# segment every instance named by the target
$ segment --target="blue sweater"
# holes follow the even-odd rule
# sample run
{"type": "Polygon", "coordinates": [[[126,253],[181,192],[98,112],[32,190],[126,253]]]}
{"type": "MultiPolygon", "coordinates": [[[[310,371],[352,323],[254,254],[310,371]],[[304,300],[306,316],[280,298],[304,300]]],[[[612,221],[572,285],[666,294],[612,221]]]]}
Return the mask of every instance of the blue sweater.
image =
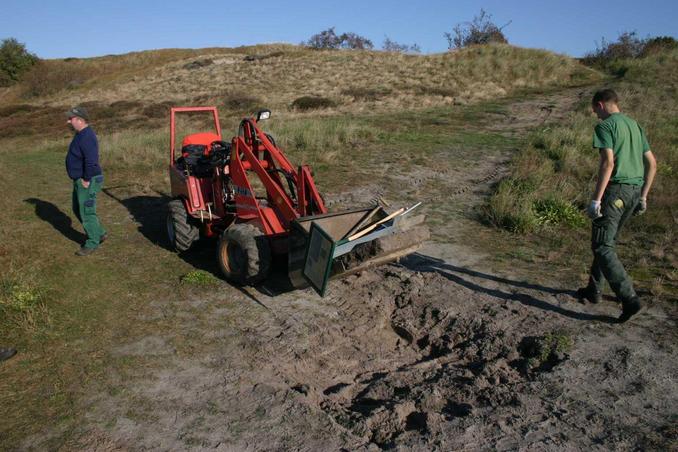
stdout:
{"type": "Polygon", "coordinates": [[[98,141],[96,135],[89,125],[76,134],[70,144],[65,162],[68,175],[71,179],[76,180],[81,178],[88,182],[92,177],[103,174],[99,162],[98,141]]]}

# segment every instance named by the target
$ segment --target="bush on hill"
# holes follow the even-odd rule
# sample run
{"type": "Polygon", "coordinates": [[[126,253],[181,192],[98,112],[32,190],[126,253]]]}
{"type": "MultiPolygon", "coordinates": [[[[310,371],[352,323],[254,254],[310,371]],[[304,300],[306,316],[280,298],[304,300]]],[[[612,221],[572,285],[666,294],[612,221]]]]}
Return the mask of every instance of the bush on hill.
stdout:
{"type": "Polygon", "coordinates": [[[38,57],[32,53],[28,52],[24,44],[20,43],[14,38],[3,39],[0,45],[0,86],[9,86],[20,80],[21,76],[33,66],[38,61],[38,57]]]}
{"type": "Polygon", "coordinates": [[[308,41],[302,44],[315,49],[357,49],[361,50],[373,48],[373,44],[370,40],[366,38],[351,32],[337,35],[335,31],[335,27],[330,28],[312,36],[308,41]]]}
{"type": "Polygon", "coordinates": [[[502,27],[497,26],[492,20],[492,15],[481,9],[479,15],[474,17],[473,21],[455,25],[453,29],[453,33],[446,32],[444,35],[448,42],[448,50],[457,49],[475,45],[498,43],[506,44],[508,41],[502,31],[510,22],[502,27]]]}
{"type": "Polygon", "coordinates": [[[397,42],[392,40],[386,35],[382,48],[383,50],[388,52],[409,53],[420,53],[421,49],[416,43],[411,45],[401,44],[397,42]]]}
{"type": "Polygon", "coordinates": [[[308,96],[304,96],[294,100],[292,104],[292,108],[299,110],[307,110],[329,108],[336,106],[335,102],[327,98],[323,97],[308,96]]]}
{"type": "Polygon", "coordinates": [[[666,36],[642,39],[638,37],[635,31],[631,32],[625,31],[620,34],[616,41],[609,42],[604,37],[595,50],[586,54],[582,60],[586,65],[607,69],[607,66],[616,61],[643,58],[668,50],[678,48],[678,42],[672,37],[666,37],[666,36]]]}

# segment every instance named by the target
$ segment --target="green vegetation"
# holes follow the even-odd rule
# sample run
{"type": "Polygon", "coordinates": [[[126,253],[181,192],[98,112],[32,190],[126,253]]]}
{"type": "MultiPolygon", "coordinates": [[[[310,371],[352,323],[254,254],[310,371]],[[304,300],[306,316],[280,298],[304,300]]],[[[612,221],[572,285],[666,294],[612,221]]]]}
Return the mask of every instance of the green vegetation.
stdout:
{"type": "Polygon", "coordinates": [[[481,9],[479,15],[474,17],[472,21],[456,25],[453,29],[453,33],[446,32],[444,35],[448,43],[448,49],[458,49],[475,45],[483,45],[497,43],[505,45],[508,41],[502,31],[507,26],[499,27],[492,20],[492,15],[481,9]]]}
{"type": "Polygon", "coordinates": [[[332,50],[341,49],[357,49],[361,50],[370,49],[374,47],[372,42],[368,39],[355,33],[350,32],[337,35],[335,31],[335,27],[331,27],[314,35],[304,44],[309,47],[315,49],[328,49],[332,50]]]}
{"type": "Polygon", "coordinates": [[[3,39],[0,45],[0,87],[9,86],[19,81],[24,73],[39,61],[37,57],[26,49],[25,45],[13,38],[3,39]]]}
{"type": "Polygon", "coordinates": [[[389,52],[410,53],[420,53],[421,49],[419,45],[415,43],[411,45],[402,44],[390,39],[387,35],[382,45],[382,50],[389,52]]]}
{"type": "Polygon", "coordinates": [[[305,111],[305,110],[309,110],[330,108],[336,106],[336,103],[329,99],[324,97],[310,96],[304,96],[293,100],[291,107],[294,109],[305,111]]]}
{"type": "Polygon", "coordinates": [[[540,358],[542,362],[548,359],[549,355],[553,353],[568,353],[572,348],[574,344],[574,340],[571,335],[564,331],[553,331],[544,335],[543,344],[543,349],[540,358]]]}
{"type": "Polygon", "coordinates": [[[213,286],[219,284],[219,280],[212,274],[208,272],[201,270],[193,270],[181,277],[181,284],[201,287],[208,286],[213,286]]]}
{"type": "MultiPolygon", "coordinates": [[[[596,50],[587,54],[583,60],[585,64],[603,69],[608,69],[619,60],[638,59],[677,49],[678,43],[674,38],[665,36],[642,39],[638,37],[636,32],[622,32],[617,39],[617,41],[607,42],[604,37],[596,50]]],[[[624,74],[614,71],[612,72],[618,75],[624,74]]]]}
{"type": "Polygon", "coordinates": [[[49,316],[44,301],[46,295],[32,283],[25,280],[25,277],[11,276],[6,276],[0,282],[0,328],[7,329],[17,328],[22,331],[33,331],[43,323],[49,321],[49,316]]]}
{"type": "Polygon", "coordinates": [[[531,336],[525,337],[518,347],[524,359],[524,371],[528,372],[546,370],[550,369],[565,359],[567,354],[572,348],[574,344],[574,338],[566,331],[559,330],[548,332],[542,336],[531,336]]]}

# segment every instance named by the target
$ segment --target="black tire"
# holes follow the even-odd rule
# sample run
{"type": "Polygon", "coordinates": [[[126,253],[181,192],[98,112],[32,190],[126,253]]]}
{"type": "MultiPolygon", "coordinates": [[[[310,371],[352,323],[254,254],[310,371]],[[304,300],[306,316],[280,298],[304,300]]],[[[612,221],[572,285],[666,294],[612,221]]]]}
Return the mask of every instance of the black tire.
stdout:
{"type": "Polygon", "coordinates": [[[241,285],[251,285],[263,281],[268,275],[271,264],[271,252],[268,240],[256,226],[246,223],[232,225],[221,234],[217,250],[217,258],[222,272],[228,281],[241,285]]]}
{"type": "Polygon", "coordinates": [[[168,203],[168,211],[166,219],[166,225],[168,240],[171,248],[177,252],[182,252],[188,250],[194,242],[198,240],[200,235],[199,228],[195,225],[191,223],[187,212],[181,199],[174,199],[168,203]]]}

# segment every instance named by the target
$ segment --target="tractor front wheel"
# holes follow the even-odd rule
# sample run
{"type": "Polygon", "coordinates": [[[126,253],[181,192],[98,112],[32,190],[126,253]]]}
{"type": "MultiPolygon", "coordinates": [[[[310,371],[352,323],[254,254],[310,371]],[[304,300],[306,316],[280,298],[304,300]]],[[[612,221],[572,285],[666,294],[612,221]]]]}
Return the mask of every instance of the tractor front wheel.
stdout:
{"type": "Polygon", "coordinates": [[[198,227],[191,223],[187,212],[181,199],[174,199],[168,203],[168,211],[166,219],[166,224],[168,239],[171,248],[178,252],[182,252],[188,250],[195,241],[199,239],[200,232],[198,227]]]}
{"type": "Polygon", "coordinates": [[[222,233],[218,245],[217,256],[220,267],[227,280],[240,285],[251,285],[262,281],[268,276],[271,262],[271,253],[268,241],[258,228],[251,224],[242,223],[232,225],[222,233]]]}

